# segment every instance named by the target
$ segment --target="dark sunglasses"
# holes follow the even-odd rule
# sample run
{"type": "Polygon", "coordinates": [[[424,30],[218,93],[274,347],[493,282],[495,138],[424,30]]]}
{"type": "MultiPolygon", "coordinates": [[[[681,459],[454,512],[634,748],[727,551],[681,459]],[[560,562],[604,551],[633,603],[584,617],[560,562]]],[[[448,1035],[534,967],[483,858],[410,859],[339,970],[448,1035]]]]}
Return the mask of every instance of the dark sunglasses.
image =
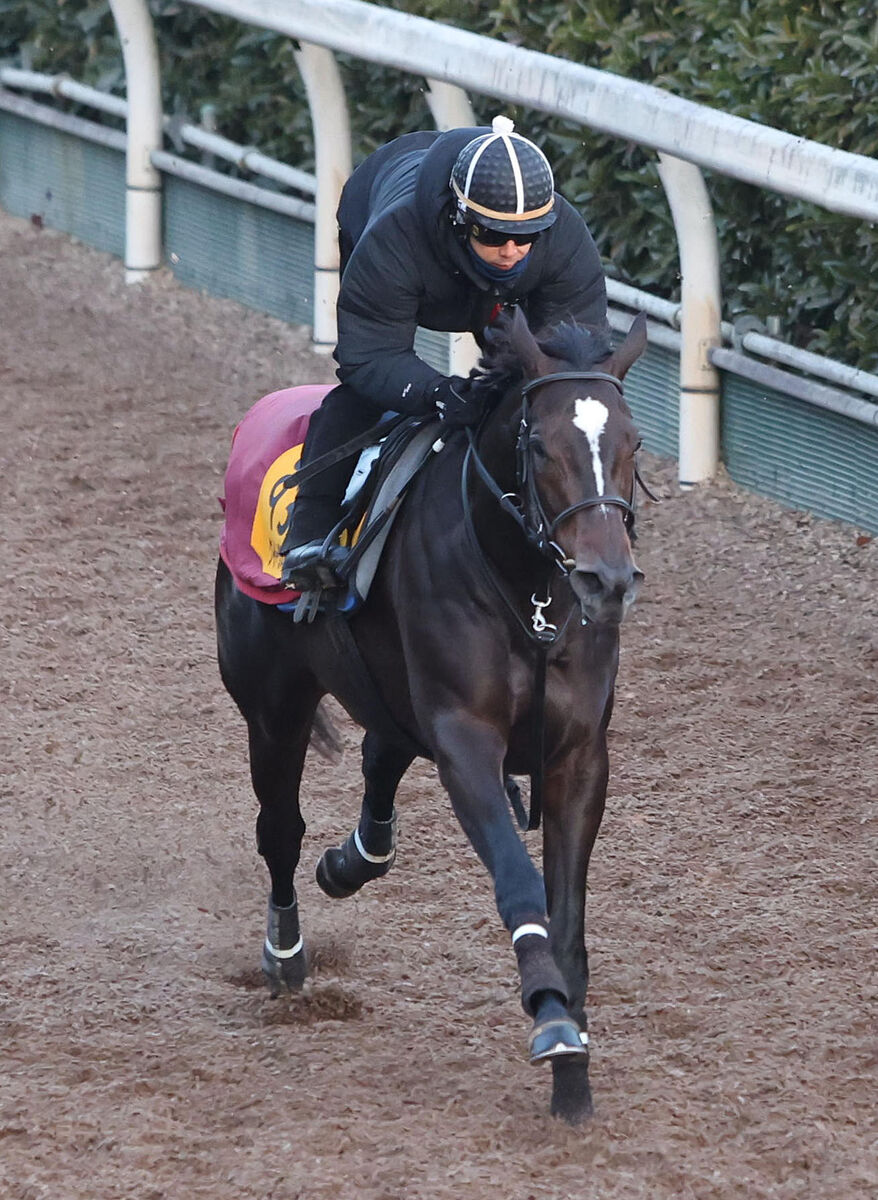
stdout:
{"type": "Polygon", "coordinates": [[[541,230],[528,233],[511,233],[499,231],[478,226],[470,226],[471,237],[482,245],[490,247],[501,247],[511,240],[516,246],[530,245],[539,238],[541,230]]]}

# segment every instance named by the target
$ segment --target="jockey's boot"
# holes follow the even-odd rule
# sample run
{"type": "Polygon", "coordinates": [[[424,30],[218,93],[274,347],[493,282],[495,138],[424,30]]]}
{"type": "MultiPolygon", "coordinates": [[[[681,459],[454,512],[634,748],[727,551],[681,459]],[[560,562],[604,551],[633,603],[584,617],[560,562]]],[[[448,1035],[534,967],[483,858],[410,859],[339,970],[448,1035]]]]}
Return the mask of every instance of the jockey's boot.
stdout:
{"type": "Polygon", "coordinates": [[[281,580],[287,587],[302,591],[339,586],[337,571],[347,556],[348,550],[335,543],[326,544],[329,535],[339,519],[340,500],[324,496],[310,497],[301,495],[295,500],[290,528],[286,540],[291,547],[285,554],[281,580]]]}
{"type": "MultiPolygon", "coordinates": [[[[339,586],[337,571],[350,551],[334,543],[326,544],[333,529],[340,519],[343,498],[356,461],[356,454],[329,466],[301,484],[292,511],[291,524],[285,539],[282,581],[286,586],[302,591],[339,586]]],[[[302,468],[370,427],[378,418],[377,410],[346,385],[339,385],[327,394],[318,410],[312,414],[300,462],[302,468]]]]}

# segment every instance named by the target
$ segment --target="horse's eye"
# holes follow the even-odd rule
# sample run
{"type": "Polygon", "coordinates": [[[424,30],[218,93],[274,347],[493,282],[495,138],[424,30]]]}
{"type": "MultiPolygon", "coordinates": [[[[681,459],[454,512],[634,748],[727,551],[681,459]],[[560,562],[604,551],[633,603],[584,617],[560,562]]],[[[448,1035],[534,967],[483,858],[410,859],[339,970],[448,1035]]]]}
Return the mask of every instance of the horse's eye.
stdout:
{"type": "Polygon", "coordinates": [[[642,439],[638,439],[637,443],[634,449],[634,453],[636,453],[641,449],[643,444],[642,439]]]}
{"type": "Polygon", "coordinates": [[[548,453],[542,440],[538,438],[532,438],[530,444],[531,450],[535,459],[543,461],[548,457],[548,453]]]}

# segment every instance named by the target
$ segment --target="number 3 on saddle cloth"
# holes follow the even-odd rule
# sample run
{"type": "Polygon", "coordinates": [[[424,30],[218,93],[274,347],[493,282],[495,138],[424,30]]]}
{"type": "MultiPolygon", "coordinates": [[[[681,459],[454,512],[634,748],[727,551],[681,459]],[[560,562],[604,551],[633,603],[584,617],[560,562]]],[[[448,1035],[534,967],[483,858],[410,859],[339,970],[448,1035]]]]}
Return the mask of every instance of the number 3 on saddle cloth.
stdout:
{"type": "MultiPolygon", "coordinates": [[[[316,410],[333,385],[307,385],[272,392],[255,403],[234,430],[221,505],[226,515],[220,536],[220,553],[240,591],[259,601],[295,610],[300,593],[282,585],[283,546],[297,489],[288,482],[299,461],[311,413],[316,410]]],[[[378,449],[365,450],[348,492],[350,527],[341,534],[341,543],[354,547],[347,592],[332,598],[332,608],[352,613],[365,599],[386,537],[406,485],[431,452],[438,435],[438,420],[411,420],[393,432],[382,447],[378,472],[369,469],[378,449]]]]}

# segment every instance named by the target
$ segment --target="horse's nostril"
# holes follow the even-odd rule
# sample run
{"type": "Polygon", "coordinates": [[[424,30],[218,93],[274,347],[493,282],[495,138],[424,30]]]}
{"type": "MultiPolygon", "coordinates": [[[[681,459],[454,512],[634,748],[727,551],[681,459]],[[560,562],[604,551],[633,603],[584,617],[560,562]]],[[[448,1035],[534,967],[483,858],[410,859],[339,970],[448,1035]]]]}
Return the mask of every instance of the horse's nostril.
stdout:
{"type": "Polygon", "coordinates": [[[596,565],[597,569],[591,570],[578,568],[571,572],[570,582],[574,592],[583,604],[595,613],[620,604],[626,608],[634,599],[644,578],[643,573],[632,565],[615,569],[605,564],[596,565]]]}
{"type": "Polygon", "coordinates": [[[570,579],[575,592],[582,597],[590,596],[597,597],[603,593],[604,586],[598,572],[575,569],[571,574],[570,579]]]}
{"type": "Polygon", "coordinates": [[[604,570],[585,570],[575,569],[571,575],[571,580],[576,588],[593,595],[607,595],[615,593],[622,594],[638,581],[638,572],[630,570],[622,570],[616,571],[608,568],[604,570]]]}

